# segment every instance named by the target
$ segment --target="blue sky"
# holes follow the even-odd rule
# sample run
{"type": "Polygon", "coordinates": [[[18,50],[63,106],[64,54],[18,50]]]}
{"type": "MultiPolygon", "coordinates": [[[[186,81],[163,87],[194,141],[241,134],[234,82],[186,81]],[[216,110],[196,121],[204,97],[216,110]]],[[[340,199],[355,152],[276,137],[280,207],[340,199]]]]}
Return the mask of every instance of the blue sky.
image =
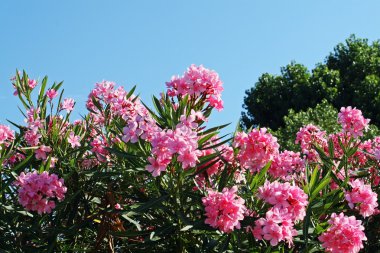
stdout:
{"type": "Polygon", "coordinates": [[[380,1],[376,0],[361,1],[357,0],[281,1],[266,1],[244,0],[240,1],[206,0],[178,1],[171,0],[103,1],[98,0],[34,1],[0,0],[0,123],[5,123],[5,118],[21,122],[22,118],[16,107],[18,100],[11,95],[13,91],[9,81],[16,68],[27,70],[31,77],[42,79],[43,75],[48,75],[51,82],[64,80],[65,96],[74,98],[77,102],[75,117],[85,113],[85,102],[87,95],[96,81],[107,80],[114,81],[128,89],[136,84],[143,100],[149,103],[151,96],[165,90],[165,84],[174,74],[181,74],[191,64],[201,64],[218,72],[224,83],[223,99],[225,103],[225,111],[213,113],[209,125],[214,125],[233,122],[225,132],[232,132],[240,116],[245,90],[253,86],[259,76],[264,72],[279,73],[281,67],[294,60],[311,68],[318,62],[322,62],[337,43],[342,42],[351,34],[367,38],[372,41],[380,38],[380,17],[378,13],[380,1]]]}

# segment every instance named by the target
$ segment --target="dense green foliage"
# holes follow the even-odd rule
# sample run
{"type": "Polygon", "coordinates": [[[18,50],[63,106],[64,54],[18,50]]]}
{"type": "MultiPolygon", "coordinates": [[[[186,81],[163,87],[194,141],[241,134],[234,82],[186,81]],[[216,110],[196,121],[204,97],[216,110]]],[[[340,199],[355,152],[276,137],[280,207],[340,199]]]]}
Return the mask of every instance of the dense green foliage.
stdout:
{"type": "Polygon", "coordinates": [[[285,118],[290,108],[295,112],[314,107],[324,99],[338,109],[343,106],[351,105],[360,108],[365,116],[371,119],[371,123],[376,125],[380,124],[380,45],[379,40],[369,44],[367,39],[360,39],[352,35],[343,43],[338,44],[322,64],[317,64],[315,68],[310,71],[303,65],[294,62],[282,68],[280,76],[267,73],[263,74],[252,88],[246,91],[243,107],[245,111],[242,114],[242,125],[247,128],[254,126],[265,126],[275,130],[286,125],[285,118]]]}

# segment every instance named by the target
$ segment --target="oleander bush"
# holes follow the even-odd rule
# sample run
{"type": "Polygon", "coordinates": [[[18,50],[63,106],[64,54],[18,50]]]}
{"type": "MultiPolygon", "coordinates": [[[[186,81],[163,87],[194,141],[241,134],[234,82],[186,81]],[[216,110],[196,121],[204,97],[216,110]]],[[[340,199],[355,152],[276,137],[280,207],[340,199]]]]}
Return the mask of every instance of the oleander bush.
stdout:
{"type": "Polygon", "coordinates": [[[20,124],[9,120],[9,125],[0,125],[0,192],[0,250],[8,252],[243,252],[373,252],[380,247],[378,210],[380,137],[367,140],[362,137],[370,123],[358,109],[348,106],[341,109],[336,120],[340,127],[336,133],[328,134],[316,126],[310,124],[300,128],[294,139],[301,152],[282,150],[276,138],[264,128],[251,129],[246,132],[238,130],[232,135],[220,136],[219,131],[227,125],[210,127],[207,121],[213,110],[223,110],[222,83],[217,73],[202,66],[191,65],[182,76],[176,76],[166,83],[167,90],[158,97],[153,97],[154,108],[147,107],[135,94],[135,87],[127,89],[107,81],[97,83],[89,95],[86,105],[88,113],[80,119],[71,120],[76,101],[65,97],[60,83],[49,84],[46,76],[40,82],[31,78],[25,73],[17,73],[11,80],[21,104],[21,112],[25,117],[25,124],[20,124]]]}

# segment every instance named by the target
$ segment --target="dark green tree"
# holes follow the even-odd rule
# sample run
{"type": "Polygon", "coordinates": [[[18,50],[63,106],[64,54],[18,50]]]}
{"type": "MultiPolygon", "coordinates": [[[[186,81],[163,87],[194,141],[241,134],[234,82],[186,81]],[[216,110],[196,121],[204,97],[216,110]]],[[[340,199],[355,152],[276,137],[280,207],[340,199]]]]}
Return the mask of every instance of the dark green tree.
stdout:
{"type": "Polygon", "coordinates": [[[274,75],[267,73],[263,74],[252,88],[246,91],[243,107],[242,118],[242,126],[246,128],[253,126],[262,126],[269,127],[274,130],[285,126],[284,118],[290,109],[296,112],[314,107],[324,99],[338,110],[343,106],[354,106],[362,110],[365,117],[370,118],[372,124],[378,125],[380,121],[380,44],[378,40],[369,45],[368,39],[360,39],[352,35],[343,43],[338,44],[326,59],[324,63],[317,64],[310,72],[304,65],[293,62],[281,69],[281,75],[274,75]]]}

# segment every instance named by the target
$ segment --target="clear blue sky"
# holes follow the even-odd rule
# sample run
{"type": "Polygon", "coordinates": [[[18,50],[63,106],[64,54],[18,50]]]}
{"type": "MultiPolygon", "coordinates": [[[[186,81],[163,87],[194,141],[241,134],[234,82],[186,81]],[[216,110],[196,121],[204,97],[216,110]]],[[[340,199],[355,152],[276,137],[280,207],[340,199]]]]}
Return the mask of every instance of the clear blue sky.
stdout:
{"type": "Polygon", "coordinates": [[[299,1],[244,0],[246,1],[209,0],[175,1],[163,0],[113,1],[83,0],[60,1],[0,0],[0,123],[5,123],[5,119],[10,119],[20,122],[22,119],[16,107],[17,101],[12,95],[13,91],[9,81],[16,68],[28,70],[29,76],[42,79],[45,74],[49,76],[50,81],[64,81],[65,94],[77,101],[76,112],[85,113],[85,99],[96,81],[107,80],[114,81],[128,88],[137,83],[143,101],[150,101],[151,95],[158,94],[165,89],[165,83],[173,74],[181,74],[191,63],[202,64],[217,71],[224,82],[224,94],[225,110],[219,113],[215,112],[210,121],[210,125],[233,122],[226,132],[231,132],[239,118],[245,90],[253,86],[259,76],[264,72],[279,73],[281,67],[293,60],[302,63],[311,68],[318,62],[322,62],[337,43],[342,42],[351,34],[371,40],[380,39],[380,1],[339,0],[299,1]]]}

